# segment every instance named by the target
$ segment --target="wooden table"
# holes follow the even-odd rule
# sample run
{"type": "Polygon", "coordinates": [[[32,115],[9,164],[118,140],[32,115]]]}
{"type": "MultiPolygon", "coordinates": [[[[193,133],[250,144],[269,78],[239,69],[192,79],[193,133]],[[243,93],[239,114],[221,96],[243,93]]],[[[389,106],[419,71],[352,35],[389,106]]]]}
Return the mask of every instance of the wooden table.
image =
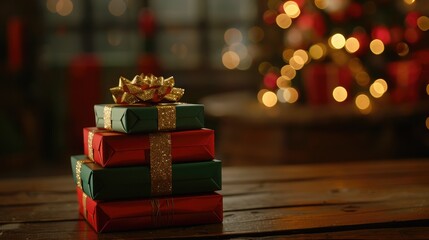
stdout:
{"type": "Polygon", "coordinates": [[[224,217],[223,224],[217,224],[188,227],[117,233],[96,234],[77,212],[75,189],[71,175],[55,177],[31,179],[12,179],[0,181],[0,239],[124,239],[193,237],[197,238],[220,237],[225,238],[262,237],[295,239],[429,239],[429,160],[421,160],[339,163],[267,167],[225,167],[223,173],[224,217]]]}

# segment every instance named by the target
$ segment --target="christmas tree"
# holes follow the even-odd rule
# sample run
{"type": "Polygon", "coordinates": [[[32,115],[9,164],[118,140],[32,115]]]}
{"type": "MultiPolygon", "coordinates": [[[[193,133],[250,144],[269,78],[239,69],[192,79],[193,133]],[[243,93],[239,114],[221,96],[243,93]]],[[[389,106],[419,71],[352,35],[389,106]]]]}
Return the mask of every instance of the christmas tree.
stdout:
{"type": "Polygon", "coordinates": [[[429,94],[429,81],[427,66],[429,58],[428,41],[429,18],[425,14],[429,8],[425,1],[409,0],[392,1],[388,0],[304,0],[285,1],[270,0],[262,16],[265,38],[262,44],[263,59],[270,59],[259,64],[258,69],[262,77],[261,89],[258,94],[258,99],[263,105],[270,107],[281,104],[294,104],[318,105],[352,103],[357,109],[366,114],[371,112],[375,104],[387,103],[391,104],[412,103],[418,102],[429,94]]]}

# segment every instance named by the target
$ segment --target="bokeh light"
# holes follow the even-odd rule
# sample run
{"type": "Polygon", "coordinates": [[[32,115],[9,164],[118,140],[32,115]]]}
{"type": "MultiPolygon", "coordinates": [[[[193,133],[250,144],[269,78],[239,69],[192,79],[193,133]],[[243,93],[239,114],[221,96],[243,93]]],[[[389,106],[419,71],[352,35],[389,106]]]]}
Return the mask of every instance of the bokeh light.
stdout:
{"type": "Polygon", "coordinates": [[[224,38],[225,42],[229,45],[233,45],[232,44],[241,42],[243,38],[241,31],[235,28],[230,28],[226,30],[224,34],[224,38]]]}
{"type": "Polygon", "coordinates": [[[222,56],[222,62],[224,66],[228,69],[234,69],[239,65],[240,61],[239,55],[236,53],[232,51],[226,51],[222,56]]]}
{"type": "Polygon", "coordinates": [[[291,79],[295,78],[296,74],[296,70],[290,65],[286,65],[282,67],[280,73],[281,71],[281,74],[284,78],[288,80],[293,80],[291,79]]]}
{"type": "Polygon", "coordinates": [[[316,60],[320,59],[325,55],[326,49],[325,45],[320,43],[319,44],[315,44],[313,45],[309,48],[309,52],[311,57],[316,60]]]}
{"type": "Polygon", "coordinates": [[[285,62],[288,62],[293,55],[294,54],[294,50],[292,49],[285,49],[282,53],[282,57],[285,62]]]}
{"type": "Polygon", "coordinates": [[[427,129],[429,129],[429,117],[427,117],[425,123],[427,129]]]}
{"type": "Polygon", "coordinates": [[[299,56],[293,56],[289,61],[290,66],[294,69],[297,70],[298,70],[302,69],[305,63],[305,61],[299,56]]]}
{"type": "Polygon", "coordinates": [[[342,102],[346,100],[348,95],[347,92],[347,91],[344,87],[340,86],[338,86],[333,90],[332,95],[335,101],[340,102],[342,102]]]}
{"type": "Polygon", "coordinates": [[[358,40],[359,39],[353,38],[355,37],[351,37],[347,39],[345,43],[345,47],[346,51],[350,53],[354,53],[359,50],[360,46],[360,44],[358,40]]]}
{"type": "Polygon", "coordinates": [[[396,45],[396,51],[399,56],[404,56],[408,55],[409,51],[409,47],[408,44],[404,43],[405,42],[401,42],[396,45]]]}
{"type": "Polygon", "coordinates": [[[378,55],[384,52],[384,45],[382,41],[378,39],[375,39],[370,42],[370,46],[371,52],[377,55],[378,55]]]}
{"type": "Polygon", "coordinates": [[[283,29],[286,29],[290,27],[292,23],[292,21],[290,17],[286,14],[282,13],[283,14],[279,14],[276,18],[276,22],[279,27],[283,29]]]}
{"type": "Polygon", "coordinates": [[[429,30],[429,18],[426,16],[420,16],[417,20],[417,25],[420,30],[425,31],[429,30]]]}
{"type": "Polygon", "coordinates": [[[380,98],[386,92],[388,87],[387,82],[383,79],[376,79],[372,85],[371,83],[369,90],[371,95],[375,98],[380,98]]]}
{"type": "Polygon", "coordinates": [[[329,44],[332,48],[336,49],[340,49],[344,47],[346,42],[346,41],[345,37],[341,34],[340,33],[336,33],[331,37],[329,39],[329,44]]]}
{"type": "Polygon", "coordinates": [[[110,0],[109,4],[108,5],[108,9],[110,13],[114,16],[118,17],[123,15],[127,9],[127,6],[124,0],[110,0]]]}
{"type": "Polygon", "coordinates": [[[288,79],[284,76],[279,76],[281,77],[277,78],[276,84],[278,88],[285,88],[290,87],[291,83],[290,79],[288,79]]]}
{"type": "Polygon", "coordinates": [[[55,7],[57,13],[62,16],[66,16],[72,13],[74,7],[73,3],[69,0],[58,0],[55,7]]]}
{"type": "Polygon", "coordinates": [[[265,35],[264,31],[261,27],[257,26],[254,26],[250,28],[248,32],[248,36],[249,40],[253,42],[253,43],[257,43],[262,41],[263,40],[265,35]]]}
{"type": "Polygon", "coordinates": [[[285,14],[291,18],[296,18],[301,14],[300,9],[298,5],[295,1],[288,1],[284,3],[283,8],[285,12],[285,14]]]}
{"type": "Polygon", "coordinates": [[[306,51],[302,49],[300,49],[296,50],[293,54],[293,56],[297,56],[301,58],[304,63],[304,64],[308,62],[309,61],[309,57],[307,52],[306,51]]]}
{"type": "Polygon", "coordinates": [[[277,96],[274,92],[270,91],[266,91],[268,92],[263,93],[262,98],[262,103],[267,107],[272,107],[276,105],[277,103],[277,96]]]}
{"type": "Polygon", "coordinates": [[[298,91],[294,88],[293,87],[289,87],[289,88],[284,89],[283,94],[283,96],[286,102],[290,103],[294,103],[298,100],[299,96],[299,95],[298,91]]]}
{"type": "Polygon", "coordinates": [[[364,94],[359,94],[355,99],[355,104],[358,109],[361,110],[365,111],[365,110],[369,109],[371,104],[370,100],[368,96],[364,94]]]}
{"type": "Polygon", "coordinates": [[[367,72],[363,71],[359,71],[359,72],[355,74],[355,78],[358,84],[359,85],[364,87],[369,85],[368,84],[370,83],[370,77],[367,72]]]}

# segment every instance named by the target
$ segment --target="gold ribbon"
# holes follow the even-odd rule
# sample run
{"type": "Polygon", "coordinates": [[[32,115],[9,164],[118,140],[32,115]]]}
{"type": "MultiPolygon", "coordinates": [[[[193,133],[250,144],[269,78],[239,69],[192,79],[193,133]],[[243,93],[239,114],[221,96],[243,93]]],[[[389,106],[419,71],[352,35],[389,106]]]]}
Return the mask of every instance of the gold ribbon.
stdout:
{"type": "Polygon", "coordinates": [[[104,128],[110,130],[112,129],[112,122],[111,118],[112,112],[112,105],[105,105],[103,110],[103,114],[104,128]]]}
{"type": "Polygon", "coordinates": [[[151,196],[171,195],[172,191],[172,173],[171,150],[171,138],[170,133],[153,133],[149,134],[150,146],[150,167],[151,189],[151,196]]]}
{"type": "Polygon", "coordinates": [[[82,200],[83,214],[85,219],[87,219],[87,202],[86,204],[87,199],[87,195],[82,191],[82,200]]]}
{"type": "Polygon", "coordinates": [[[93,161],[94,161],[93,154],[94,156],[93,145],[93,139],[95,130],[90,130],[88,133],[87,141],[88,155],[89,159],[93,161]]]}
{"type": "MultiPolygon", "coordinates": [[[[157,116],[158,130],[160,131],[164,131],[175,130],[176,128],[176,104],[160,104],[155,106],[157,109],[157,116]]],[[[103,110],[103,114],[104,128],[108,130],[112,130],[112,108],[119,105],[120,104],[109,104],[104,106],[103,110]]],[[[134,106],[149,106],[151,105],[143,104],[134,104],[134,106]]],[[[90,159],[92,159],[91,156],[90,159]]]]}
{"type": "Polygon", "coordinates": [[[157,108],[158,116],[158,130],[161,131],[165,131],[172,130],[176,129],[176,107],[173,105],[157,105],[156,108],[157,108]]]}
{"type": "Polygon", "coordinates": [[[169,226],[173,223],[174,211],[174,199],[172,198],[169,198],[165,199],[151,199],[152,213],[152,222],[153,226],[158,227],[165,226],[169,226]],[[165,207],[161,206],[161,202],[165,202],[165,207]]]}
{"type": "Polygon", "coordinates": [[[184,93],[184,89],[174,87],[175,81],[173,77],[170,77],[165,79],[162,77],[157,77],[153,75],[144,75],[143,73],[140,75],[136,75],[131,81],[123,77],[119,77],[119,83],[117,87],[110,88],[114,102],[120,104],[132,104],[140,102],[146,102],[157,103],[163,101],[178,102],[184,93]]]}
{"type": "Polygon", "coordinates": [[[76,164],[76,170],[75,168],[76,178],[76,183],[79,188],[83,189],[82,186],[81,172],[82,164],[84,164],[92,162],[93,161],[91,161],[87,159],[82,159],[84,160],[78,160],[76,164]]]}

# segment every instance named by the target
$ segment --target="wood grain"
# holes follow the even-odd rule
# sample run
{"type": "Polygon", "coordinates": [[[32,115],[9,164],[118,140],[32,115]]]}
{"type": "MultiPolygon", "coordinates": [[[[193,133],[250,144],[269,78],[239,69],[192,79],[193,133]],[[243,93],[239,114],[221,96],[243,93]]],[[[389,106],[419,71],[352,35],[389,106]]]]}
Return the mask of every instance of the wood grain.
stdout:
{"type": "Polygon", "coordinates": [[[406,234],[412,239],[422,239],[429,234],[429,185],[429,160],[409,160],[405,161],[364,162],[340,164],[320,164],[274,167],[266,167],[224,168],[223,174],[224,222],[219,224],[129,232],[124,233],[96,234],[78,214],[73,182],[71,176],[66,176],[32,179],[12,179],[0,181],[0,239],[81,239],[115,239],[120,238],[135,239],[160,237],[165,238],[193,237],[197,238],[220,237],[266,237],[304,239],[308,238],[317,239],[329,238],[336,239],[377,239],[384,238],[399,239],[406,234]]]}

